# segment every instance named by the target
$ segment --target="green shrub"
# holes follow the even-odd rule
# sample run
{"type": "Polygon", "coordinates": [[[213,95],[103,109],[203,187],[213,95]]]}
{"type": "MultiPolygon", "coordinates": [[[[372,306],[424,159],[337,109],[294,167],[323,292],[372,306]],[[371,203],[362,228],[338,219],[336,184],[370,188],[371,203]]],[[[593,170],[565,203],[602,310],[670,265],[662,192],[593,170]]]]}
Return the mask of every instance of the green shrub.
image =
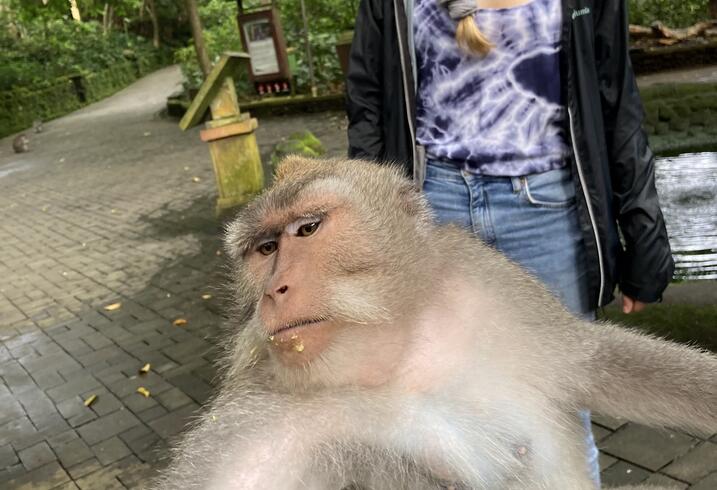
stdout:
{"type": "Polygon", "coordinates": [[[708,0],[684,0],[680,1],[670,0],[630,0],[629,5],[629,17],[631,23],[647,26],[656,21],[660,21],[670,27],[685,27],[708,18],[708,0]]]}

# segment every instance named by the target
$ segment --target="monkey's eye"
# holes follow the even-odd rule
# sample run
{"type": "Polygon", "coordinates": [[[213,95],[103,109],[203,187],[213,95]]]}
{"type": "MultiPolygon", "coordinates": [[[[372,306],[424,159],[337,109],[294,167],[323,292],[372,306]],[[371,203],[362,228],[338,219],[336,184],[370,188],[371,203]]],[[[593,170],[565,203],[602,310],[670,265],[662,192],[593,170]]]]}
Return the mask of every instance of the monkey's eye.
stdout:
{"type": "Polygon", "coordinates": [[[307,223],[298,228],[297,236],[306,237],[312,235],[318,228],[320,224],[320,220],[315,222],[307,223]]]}
{"type": "Polygon", "coordinates": [[[272,254],[273,253],[277,250],[278,246],[276,241],[269,241],[262,243],[257,249],[260,253],[267,256],[272,254]]]}

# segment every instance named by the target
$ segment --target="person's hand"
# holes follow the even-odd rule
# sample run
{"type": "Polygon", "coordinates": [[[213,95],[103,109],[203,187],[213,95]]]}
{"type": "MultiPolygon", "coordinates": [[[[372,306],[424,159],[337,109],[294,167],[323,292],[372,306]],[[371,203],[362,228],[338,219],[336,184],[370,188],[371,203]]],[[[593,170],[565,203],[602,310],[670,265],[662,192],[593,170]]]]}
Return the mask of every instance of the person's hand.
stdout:
{"type": "Polygon", "coordinates": [[[640,301],[634,299],[624,294],[622,298],[623,308],[623,313],[628,314],[641,311],[645,308],[646,304],[640,301]]]}

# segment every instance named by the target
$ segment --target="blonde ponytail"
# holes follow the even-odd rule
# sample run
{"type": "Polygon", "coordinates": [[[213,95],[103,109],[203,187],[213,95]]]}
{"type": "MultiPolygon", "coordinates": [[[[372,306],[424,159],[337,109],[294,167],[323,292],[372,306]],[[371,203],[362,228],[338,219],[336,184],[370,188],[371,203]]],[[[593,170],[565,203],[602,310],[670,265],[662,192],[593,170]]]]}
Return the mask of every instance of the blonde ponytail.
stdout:
{"type": "Polygon", "coordinates": [[[460,47],[469,53],[481,56],[486,56],[494,46],[488,39],[479,29],[474,19],[472,14],[461,18],[458,22],[456,30],[456,41],[460,47]]]}

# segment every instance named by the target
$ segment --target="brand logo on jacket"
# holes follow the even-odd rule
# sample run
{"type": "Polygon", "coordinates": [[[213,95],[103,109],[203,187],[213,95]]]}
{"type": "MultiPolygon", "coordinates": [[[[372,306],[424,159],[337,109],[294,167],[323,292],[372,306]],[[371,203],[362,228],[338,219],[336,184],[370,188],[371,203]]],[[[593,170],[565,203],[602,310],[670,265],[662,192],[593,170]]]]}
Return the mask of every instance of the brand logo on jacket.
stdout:
{"type": "Polygon", "coordinates": [[[584,15],[589,15],[591,12],[589,7],[585,7],[585,8],[577,10],[573,10],[572,15],[572,20],[574,20],[579,17],[586,16],[584,15]]]}

